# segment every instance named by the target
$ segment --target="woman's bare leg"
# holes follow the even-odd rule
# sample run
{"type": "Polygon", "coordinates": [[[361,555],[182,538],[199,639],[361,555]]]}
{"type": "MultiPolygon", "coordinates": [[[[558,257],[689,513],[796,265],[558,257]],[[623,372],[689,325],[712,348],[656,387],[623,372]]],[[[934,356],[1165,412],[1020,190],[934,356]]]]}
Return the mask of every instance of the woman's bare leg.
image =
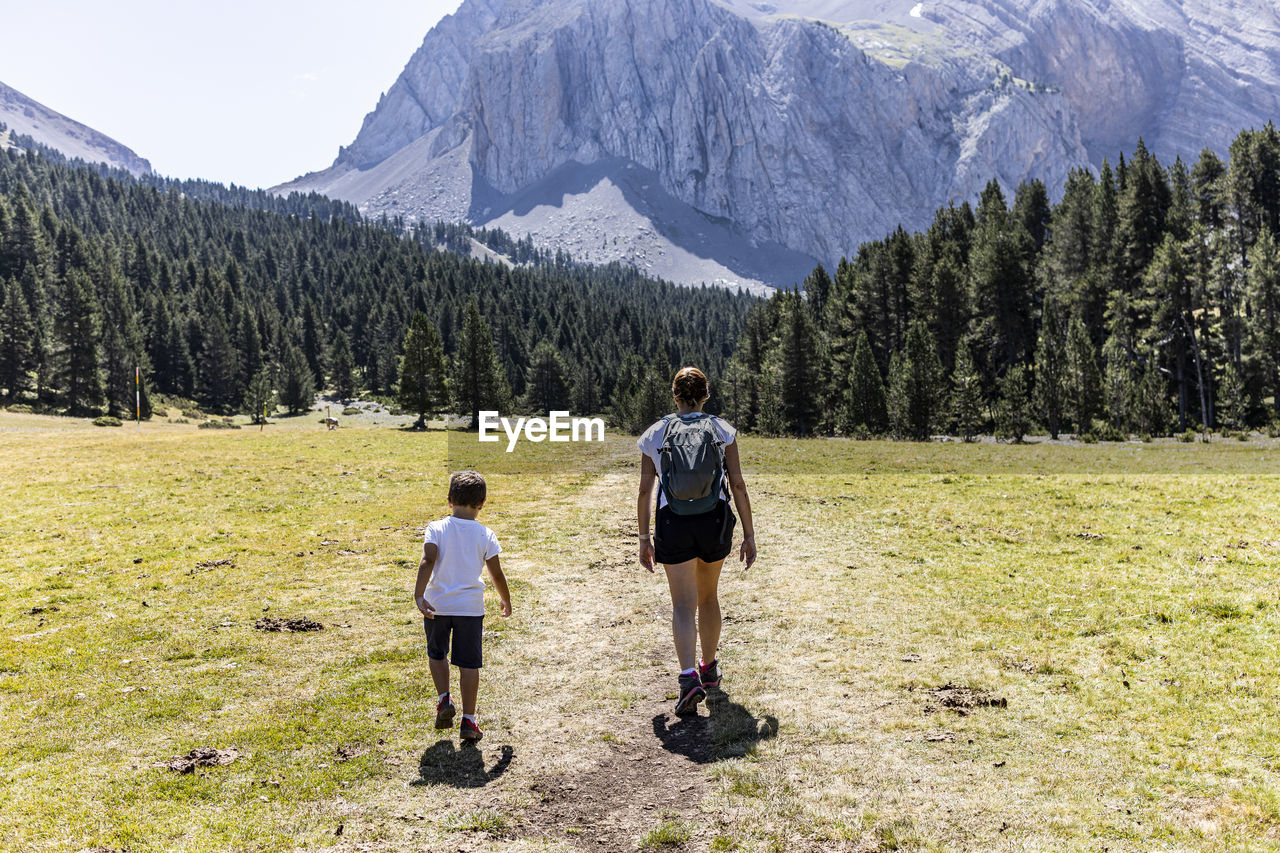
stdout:
{"type": "Polygon", "coordinates": [[[722,619],[718,596],[718,581],[724,559],[709,563],[698,559],[696,563],[695,575],[697,591],[697,623],[701,644],[703,660],[710,663],[716,659],[722,626],[722,619]]]}
{"type": "Polygon", "coordinates": [[[682,671],[695,667],[697,638],[696,619],[699,601],[699,590],[697,578],[697,565],[700,561],[696,559],[677,564],[664,564],[669,585],[672,603],[672,631],[680,667],[682,671]]]}

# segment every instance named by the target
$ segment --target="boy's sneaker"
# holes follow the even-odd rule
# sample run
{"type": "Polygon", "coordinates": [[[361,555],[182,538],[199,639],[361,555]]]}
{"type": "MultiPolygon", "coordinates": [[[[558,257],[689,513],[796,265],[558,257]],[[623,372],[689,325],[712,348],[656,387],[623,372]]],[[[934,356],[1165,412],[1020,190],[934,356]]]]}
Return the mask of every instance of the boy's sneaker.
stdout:
{"type": "Polygon", "coordinates": [[[696,705],[707,695],[697,672],[686,675],[680,675],[679,680],[679,686],[678,699],[675,706],[674,712],[677,716],[696,712],[696,705]]]}
{"type": "Polygon", "coordinates": [[[477,724],[469,720],[464,717],[460,726],[460,739],[468,741],[479,741],[484,736],[477,724]]]}
{"type": "Polygon", "coordinates": [[[435,729],[446,729],[450,727],[456,712],[456,709],[448,693],[438,703],[436,711],[435,729]]]}
{"type": "Polygon", "coordinates": [[[705,689],[718,689],[721,683],[722,675],[718,664],[718,660],[714,660],[708,664],[700,660],[699,665],[698,673],[701,683],[705,689]]]}

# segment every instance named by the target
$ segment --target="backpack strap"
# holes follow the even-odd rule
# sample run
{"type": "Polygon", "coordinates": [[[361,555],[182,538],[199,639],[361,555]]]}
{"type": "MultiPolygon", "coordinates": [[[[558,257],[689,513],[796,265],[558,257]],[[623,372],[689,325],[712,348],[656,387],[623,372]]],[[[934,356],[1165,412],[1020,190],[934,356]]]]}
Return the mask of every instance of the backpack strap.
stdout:
{"type": "MultiPolygon", "coordinates": [[[[651,526],[655,543],[659,540],[658,514],[661,504],[661,500],[664,489],[662,478],[661,464],[658,464],[656,472],[657,488],[655,492],[655,502],[651,526]]],[[[659,446],[658,453],[661,460],[661,453],[670,452],[666,444],[666,437],[673,414],[663,415],[660,421],[663,425],[662,436],[659,446]]]]}

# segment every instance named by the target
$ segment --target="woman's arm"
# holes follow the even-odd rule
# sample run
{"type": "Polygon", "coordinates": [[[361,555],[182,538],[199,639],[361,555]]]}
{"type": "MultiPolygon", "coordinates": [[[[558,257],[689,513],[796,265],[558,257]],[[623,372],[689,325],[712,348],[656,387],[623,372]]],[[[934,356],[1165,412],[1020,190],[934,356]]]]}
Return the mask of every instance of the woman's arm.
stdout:
{"type": "Polygon", "coordinates": [[[756,547],[749,495],[742,473],[737,441],[736,440],[725,447],[725,464],[736,509],[742,524],[743,540],[740,550],[740,559],[746,562],[745,568],[749,569],[756,559],[756,547]]]}
{"type": "Polygon", "coordinates": [[[650,572],[654,572],[654,549],[650,527],[653,488],[656,481],[656,471],[652,459],[646,454],[642,454],[641,469],[637,506],[639,549],[639,563],[650,572]]]}

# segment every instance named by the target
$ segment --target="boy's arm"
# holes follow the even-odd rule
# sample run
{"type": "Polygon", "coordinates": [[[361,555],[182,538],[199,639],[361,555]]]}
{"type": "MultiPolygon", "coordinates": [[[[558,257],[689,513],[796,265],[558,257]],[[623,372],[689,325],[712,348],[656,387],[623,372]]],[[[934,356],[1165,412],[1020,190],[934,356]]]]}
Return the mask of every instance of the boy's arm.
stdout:
{"type": "Polygon", "coordinates": [[[500,598],[501,604],[501,615],[508,618],[511,614],[511,600],[508,585],[500,564],[500,557],[496,555],[486,560],[486,564],[491,578],[500,598]]]}
{"type": "Polygon", "coordinates": [[[426,588],[430,580],[438,552],[438,546],[434,543],[429,542],[424,544],[422,557],[419,565],[414,594],[414,599],[420,611],[428,618],[433,618],[434,609],[425,600],[424,596],[426,588]]]}

